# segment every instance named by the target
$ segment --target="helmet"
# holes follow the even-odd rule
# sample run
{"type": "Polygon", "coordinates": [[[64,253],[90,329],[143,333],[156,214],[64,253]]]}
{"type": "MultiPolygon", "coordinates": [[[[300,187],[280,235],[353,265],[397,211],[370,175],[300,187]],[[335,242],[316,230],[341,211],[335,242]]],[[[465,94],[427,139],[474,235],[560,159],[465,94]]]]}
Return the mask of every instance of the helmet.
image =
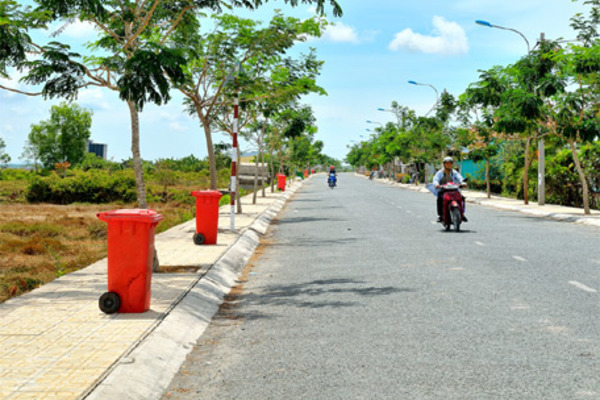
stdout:
{"type": "Polygon", "coordinates": [[[334,166],[330,166],[330,170],[333,170],[334,168],[334,166]]]}
{"type": "Polygon", "coordinates": [[[453,164],[454,161],[452,157],[448,156],[443,159],[443,163],[450,162],[452,162],[453,164]]]}

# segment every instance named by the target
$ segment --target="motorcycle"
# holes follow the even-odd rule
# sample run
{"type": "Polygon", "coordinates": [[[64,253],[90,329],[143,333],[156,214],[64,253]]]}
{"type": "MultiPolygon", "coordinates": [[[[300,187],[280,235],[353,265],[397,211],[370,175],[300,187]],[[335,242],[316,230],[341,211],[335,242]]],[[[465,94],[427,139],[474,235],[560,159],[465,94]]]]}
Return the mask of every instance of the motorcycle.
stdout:
{"type": "Polygon", "coordinates": [[[452,182],[446,184],[439,187],[443,197],[443,214],[441,222],[447,231],[453,228],[455,232],[458,232],[464,217],[464,202],[463,197],[459,190],[461,186],[452,182]]]}
{"type": "Polygon", "coordinates": [[[333,189],[336,185],[337,178],[336,177],[334,174],[330,174],[328,178],[328,184],[331,189],[333,189]]]}

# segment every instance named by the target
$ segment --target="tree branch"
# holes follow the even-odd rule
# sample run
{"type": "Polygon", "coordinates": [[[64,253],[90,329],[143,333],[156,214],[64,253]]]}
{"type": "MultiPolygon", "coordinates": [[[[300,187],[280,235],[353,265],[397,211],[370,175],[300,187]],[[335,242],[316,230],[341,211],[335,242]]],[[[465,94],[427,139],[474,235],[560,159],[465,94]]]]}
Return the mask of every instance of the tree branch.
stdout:
{"type": "Polygon", "coordinates": [[[33,97],[42,95],[42,92],[34,93],[25,92],[20,90],[7,87],[0,84],[0,89],[3,89],[11,92],[18,93],[24,95],[33,97]]]}
{"type": "Polygon", "coordinates": [[[194,8],[193,6],[186,6],[177,17],[171,27],[165,34],[163,38],[160,42],[161,45],[165,45],[164,44],[170,35],[176,28],[183,18],[184,14],[186,13],[194,8]]]}
{"type": "MultiPolygon", "coordinates": [[[[152,17],[154,12],[158,6],[162,1],[160,0],[155,0],[153,5],[146,15],[142,20],[137,32],[133,33],[132,38],[131,36],[125,44],[124,49],[129,48],[134,41],[139,37],[146,28],[148,26],[149,22],[152,17]]],[[[145,5],[145,1],[144,3],[141,5],[145,5]]]]}

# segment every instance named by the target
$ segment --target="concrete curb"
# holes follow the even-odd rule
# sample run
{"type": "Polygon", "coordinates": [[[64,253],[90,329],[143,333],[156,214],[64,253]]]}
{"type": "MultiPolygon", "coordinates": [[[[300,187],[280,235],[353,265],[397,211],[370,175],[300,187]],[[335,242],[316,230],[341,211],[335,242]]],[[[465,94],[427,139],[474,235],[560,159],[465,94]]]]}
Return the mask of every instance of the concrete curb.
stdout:
{"type": "Polygon", "coordinates": [[[271,222],[281,210],[287,201],[302,184],[290,189],[257,217],[251,226],[242,231],[237,239],[219,260],[184,293],[180,299],[160,322],[128,353],[115,363],[104,379],[82,398],[93,400],[118,399],[127,400],[137,400],[160,399],[176,373],[197,341],[207,328],[223,301],[224,297],[236,283],[236,279],[258,246],[262,235],[266,233],[271,222]]]}

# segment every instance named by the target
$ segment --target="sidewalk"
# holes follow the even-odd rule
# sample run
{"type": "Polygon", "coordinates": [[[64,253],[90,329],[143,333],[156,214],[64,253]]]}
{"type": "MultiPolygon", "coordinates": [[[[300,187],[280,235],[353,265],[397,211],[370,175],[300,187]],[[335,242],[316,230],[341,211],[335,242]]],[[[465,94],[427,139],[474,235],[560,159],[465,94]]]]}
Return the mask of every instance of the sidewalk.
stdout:
{"type": "MultiPolygon", "coordinates": [[[[500,209],[519,212],[534,216],[548,218],[562,221],[594,226],[600,227],[600,211],[596,210],[591,210],[591,215],[585,215],[583,208],[577,208],[548,204],[540,206],[535,202],[525,205],[523,200],[519,200],[493,195],[488,199],[486,193],[468,190],[461,190],[467,202],[484,206],[492,207],[500,209]]],[[[410,190],[431,194],[426,188],[424,184],[416,185],[391,182],[386,179],[375,179],[379,183],[386,184],[399,187],[410,190]]]]}
{"type": "Polygon", "coordinates": [[[256,205],[252,205],[252,194],[242,198],[243,214],[235,215],[236,232],[230,232],[230,205],[220,207],[218,245],[196,246],[192,239],[195,229],[195,219],[156,235],[155,240],[162,273],[153,273],[151,309],[143,314],[103,314],[98,307],[99,296],[107,290],[107,259],[100,260],[86,268],[62,277],[31,292],[10,300],[0,305],[0,399],[144,399],[159,398],[193,346],[210,322],[226,294],[235,283],[238,275],[252,254],[269,225],[288,199],[302,184],[295,181],[283,192],[270,193],[269,188],[265,199],[258,193],[256,205]]]}

